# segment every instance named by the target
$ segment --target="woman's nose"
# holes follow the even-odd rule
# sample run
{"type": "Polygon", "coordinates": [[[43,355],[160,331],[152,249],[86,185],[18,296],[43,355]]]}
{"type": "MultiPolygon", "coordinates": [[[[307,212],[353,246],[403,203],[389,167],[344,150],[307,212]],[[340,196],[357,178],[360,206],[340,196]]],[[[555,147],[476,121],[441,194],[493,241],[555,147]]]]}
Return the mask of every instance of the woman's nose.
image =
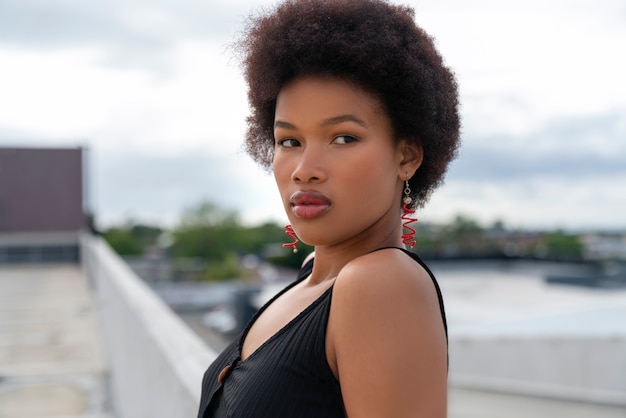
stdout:
{"type": "Polygon", "coordinates": [[[323,182],[326,178],[326,171],[324,167],[324,161],[323,152],[311,146],[309,146],[304,148],[300,154],[300,157],[297,164],[292,173],[292,180],[297,183],[323,182]]]}

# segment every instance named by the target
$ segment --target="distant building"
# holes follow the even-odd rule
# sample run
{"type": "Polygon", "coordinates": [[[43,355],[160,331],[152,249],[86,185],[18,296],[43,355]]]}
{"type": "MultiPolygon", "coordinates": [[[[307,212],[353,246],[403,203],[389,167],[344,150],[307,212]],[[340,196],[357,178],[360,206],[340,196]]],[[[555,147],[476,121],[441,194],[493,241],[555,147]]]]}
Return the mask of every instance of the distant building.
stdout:
{"type": "Polygon", "coordinates": [[[79,235],[87,226],[84,201],[83,148],[0,148],[0,263],[76,262],[79,258],[79,235]]]}
{"type": "Polygon", "coordinates": [[[626,260],[626,234],[612,233],[590,233],[582,236],[581,238],[584,248],[584,258],[591,260],[602,260],[613,259],[626,260]]]}

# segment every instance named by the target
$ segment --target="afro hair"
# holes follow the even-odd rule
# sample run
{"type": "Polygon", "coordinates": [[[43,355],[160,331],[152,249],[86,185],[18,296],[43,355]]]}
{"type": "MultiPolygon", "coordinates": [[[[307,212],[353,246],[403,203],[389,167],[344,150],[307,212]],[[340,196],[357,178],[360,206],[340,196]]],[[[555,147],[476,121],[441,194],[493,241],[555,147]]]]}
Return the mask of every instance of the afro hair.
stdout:
{"type": "Polygon", "coordinates": [[[421,166],[409,181],[414,206],[423,206],[434,189],[441,184],[449,162],[455,157],[459,146],[460,124],[457,83],[451,70],[447,68],[435,47],[433,39],[415,23],[413,10],[408,7],[393,5],[381,0],[288,0],[270,10],[251,17],[243,34],[236,45],[241,58],[248,87],[248,97],[251,110],[245,142],[246,151],[259,163],[267,169],[271,167],[274,148],[273,128],[277,96],[282,88],[294,78],[310,76],[330,76],[351,81],[372,93],[379,99],[391,120],[395,138],[411,141],[421,146],[424,152],[424,158],[421,166]]]}

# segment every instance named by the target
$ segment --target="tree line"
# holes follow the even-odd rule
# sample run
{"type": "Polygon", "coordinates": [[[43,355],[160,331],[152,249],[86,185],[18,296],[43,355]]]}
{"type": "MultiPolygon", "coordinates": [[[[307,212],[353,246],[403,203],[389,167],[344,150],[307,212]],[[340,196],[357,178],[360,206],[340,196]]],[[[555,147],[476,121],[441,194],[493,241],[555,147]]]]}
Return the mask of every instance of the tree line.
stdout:
{"type": "MultiPolygon", "coordinates": [[[[204,267],[203,279],[222,279],[246,276],[246,272],[239,262],[244,256],[252,254],[264,261],[280,266],[298,268],[312,248],[300,243],[298,254],[281,245],[289,240],[284,233],[284,226],[269,222],[254,226],[245,225],[236,211],[222,208],[212,202],[203,202],[184,211],[178,224],[170,229],[138,223],[112,227],[100,232],[115,251],[124,256],[138,256],[157,253],[173,260],[198,260],[204,267]]],[[[447,224],[441,225],[418,222],[415,249],[425,259],[466,258],[484,258],[505,257],[552,259],[575,261],[582,259],[583,247],[578,236],[561,231],[548,231],[534,232],[508,229],[499,221],[485,227],[469,217],[460,214],[447,224]]]]}
{"type": "Polygon", "coordinates": [[[281,246],[287,239],[283,226],[273,222],[268,222],[255,226],[247,226],[241,220],[239,214],[235,211],[222,208],[210,202],[203,202],[184,211],[180,221],[175,227],[169,229],[143,224],[132,224],[108,228],[101,233],[111,247],[122,256],[138,256],[156,252],[174,260],[197,260],[206,265],[205,279],[221,279],[245,276],[246,272],[242,268],[239,261],[242,257],[252,254],[263,260],[279,266],[298,268],[312,248],[300,243],[298,254],[281,246]]]}

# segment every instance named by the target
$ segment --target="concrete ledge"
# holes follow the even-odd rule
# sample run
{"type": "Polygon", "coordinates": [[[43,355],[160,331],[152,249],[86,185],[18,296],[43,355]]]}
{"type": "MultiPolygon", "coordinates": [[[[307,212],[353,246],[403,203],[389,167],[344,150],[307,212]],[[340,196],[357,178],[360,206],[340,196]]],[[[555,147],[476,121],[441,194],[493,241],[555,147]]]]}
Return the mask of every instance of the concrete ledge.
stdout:
{"type": "Polygon", "coordinates": [[[82,243],[84,268],[88,277],[93,281],[96,291],[98,307],[104,327],[105,344],[111,371],[111,391],[116,414],[120,418],[187,418],[196,416],[200,398],[201,381],[204,370],[217,355],[172,312],[158,296],[135,275],[127,265],[101,238],[85,236],[82,243]]]}
{"type": "Polygon", "coordinates": [[[501,392],[531,396],[619,406],[626,406],[626,338],[619,336],[582,338],[568,337],[500,338],[452,338],[450,342],[450,383],[455,387],[501,392]]]}
{"type": "Polygon", "coordinates": [[[47,231],[45,232],[24,232],[0,233],[0,246],[21,246],[36,245],[40,246],[47,245],[75,245],[79,244],[80,238],[80,231],[47,231]]]}

